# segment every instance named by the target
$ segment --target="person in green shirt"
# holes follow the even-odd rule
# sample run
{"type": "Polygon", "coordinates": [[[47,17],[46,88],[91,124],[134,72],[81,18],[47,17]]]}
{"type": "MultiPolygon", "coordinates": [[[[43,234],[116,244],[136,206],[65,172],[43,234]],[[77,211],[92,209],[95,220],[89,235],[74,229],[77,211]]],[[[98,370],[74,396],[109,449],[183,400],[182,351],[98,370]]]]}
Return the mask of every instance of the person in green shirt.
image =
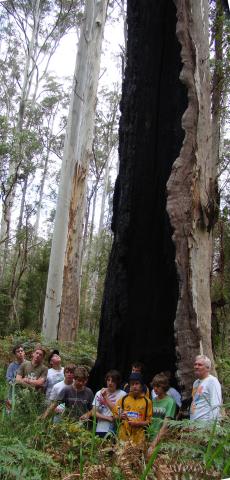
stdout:
{"type": "Polygon", "coordinates": [[[161,373],[153,377],[152,384],[154,391],[157,396],[153,399],[153,418],[152,423],[149,429],[150,438],[152,441],[148,450],[148,456],[151,456],[156,446],[165,434],[167,430],[167,423],[168,419],[172,419],[175,417],[176,409],[176,403],[174,399],[167,394],[169,387],[169,381],[166,375],[161,373]]]}
{"type": "Polygon", "coordinates": [[[31,361],[26,361],[21,364],[16,376],[16,383],[24,387],[27,387],[38,390],[38,389],[43,390],[45,384],[48,368],[43,364],[43,360],[45,355],[45,351],[41,345],[37,345],[32,353],[32,357],[31,361]]]}

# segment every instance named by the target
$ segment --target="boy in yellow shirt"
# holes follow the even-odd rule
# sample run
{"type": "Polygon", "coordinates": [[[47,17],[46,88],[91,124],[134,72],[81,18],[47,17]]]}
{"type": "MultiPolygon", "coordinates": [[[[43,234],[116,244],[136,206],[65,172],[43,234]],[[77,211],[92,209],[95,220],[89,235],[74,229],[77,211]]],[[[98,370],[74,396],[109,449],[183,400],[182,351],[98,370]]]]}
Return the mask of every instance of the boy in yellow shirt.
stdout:
{"type": "Polygon", "coordinates": [[[135,443],[142,443],[145,439],[145,427],[149,425],[152,419],[152,401],[144,395],[143,390],[144,382],[140,373],[132,373],[129,378],[129,382],[130,390],[129,394],[118,400],[113,410],[114,418],[120,419],[121,423],[119,427],[119,431],[118,435],[120,440],[125,441],[131,440],[135,443]]]}

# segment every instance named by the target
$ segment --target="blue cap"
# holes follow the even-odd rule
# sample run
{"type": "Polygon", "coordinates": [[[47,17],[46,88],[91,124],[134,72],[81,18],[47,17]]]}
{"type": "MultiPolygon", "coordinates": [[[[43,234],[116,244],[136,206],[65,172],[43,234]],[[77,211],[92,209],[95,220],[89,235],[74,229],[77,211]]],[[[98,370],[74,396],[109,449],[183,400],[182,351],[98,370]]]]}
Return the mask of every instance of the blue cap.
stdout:
{"type": "Polygon", "coordinates": [[[131,375],[129,377],[129,382],[131,381],[135,381],[139,382],[142,386],[144,383],[144,381],[142,375],[140,373],[136,372],[137,373],[131,373],[131,375]]]}

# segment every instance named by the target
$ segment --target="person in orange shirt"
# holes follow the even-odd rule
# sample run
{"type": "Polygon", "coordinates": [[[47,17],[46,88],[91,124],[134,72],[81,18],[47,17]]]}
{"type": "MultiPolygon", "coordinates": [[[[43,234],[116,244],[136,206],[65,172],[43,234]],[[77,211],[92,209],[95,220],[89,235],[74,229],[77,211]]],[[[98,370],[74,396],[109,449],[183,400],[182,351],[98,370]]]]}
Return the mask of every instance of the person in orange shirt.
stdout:
{"type": "Polygon", "coordinates": [[[143,379],[140,373],[131,373],[129,380],[130,391],[127,395],[117,401],[112,414],[121,422],[119,427],[118,438],[123,441],[132,440],[135,444],[142,443],[145,439],[145,430],[152,420],[152,403],[150,399],[146,397],[143,391],[144,384],[143,379]]]}

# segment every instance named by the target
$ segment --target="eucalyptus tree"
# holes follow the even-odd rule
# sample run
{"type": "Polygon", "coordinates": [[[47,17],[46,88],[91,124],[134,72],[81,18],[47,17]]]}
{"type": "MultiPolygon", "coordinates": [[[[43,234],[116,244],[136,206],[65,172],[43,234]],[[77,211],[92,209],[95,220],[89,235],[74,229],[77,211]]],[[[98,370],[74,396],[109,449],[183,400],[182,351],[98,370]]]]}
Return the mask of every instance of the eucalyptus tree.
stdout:
{"type": "Polygon", "coordinates": [[[7,150],[3,156],[4,174],[2,185],[1,256],[1,278],[3,282],[7,281],[10,307],[10,317],[12,324],[18,315],[17,308],[19,301],[20,284],[28,263],[28,253],[36,242],[33,232],[32,224],[37,210],[36,228],[38,229],[40,212],[49,157],[47,152],[54,141],[54,133],[52,133],[53,121],[46,127],[45,114],[48,121],[49,114],[45,104],[48,98],[47,91],[47,78],[50,61],[57,48],[62,37],[67,34],[70,29],[76,29],[82,14],[80,1],[63,2],[56,0],[34,0],[26,2],[6,0],[0,3],[2,20],[1,41],[2,45],[1,54],[1,60],[5,67],[1,72],[1,100],[2,112],[6,119],[7,126],[6,133],[7,150]],[[37,203],[32,201],[36,196],[36,173],[41,160],[44,164],[43,172],[39,189],[40,197],[37,203]],[[42,131],[46,134],[47,140],[45,146],[42,131]],[[9,268],[7,276],[4,280],[7,263],[9,268]],[[14,209],[14,226],[11,220],[14,209]]]}
{"type": "Polygon", "coordinates": [[[185,399],[190,397],[193,378],[193,362],[196,354],[203,353],[212,358],[211,330],[210,274],[211,268],[212,234],[215,219],[213,212],[213,187],[216,177],[216,166],[213,161],[212,148],[210,74],[209,70],[208,1],[198,2],[180,0],[128,1],[127,16],[128,28],[127,63],[121,105],[122,112],[119,136],[120,168],[115,187],[113,219],[112,224],[114,239],[107,272],[102,307],[97,359],[92,378],[96,384],[100,384],[107,368],[118,368],[124,375],[128,375],[131,362],[137,358],[145,364],[148,380],[155,373],[167,369],[176,372],[185,399]]]}
{"type": "Polygon", "coordinates": [[[62,166],[50,261],[43,324],[43,333],[48,338],[59,338],[63,340],[72,340],[75,336],[77,331],[79,314],[79,302],[81,274],[83,231],[88,170],[92,147],[95,105],[100,66],[101,48],[107,8],[107,0],[88,0],[86,3],[79,42],[74,76],[62,166]]]}

